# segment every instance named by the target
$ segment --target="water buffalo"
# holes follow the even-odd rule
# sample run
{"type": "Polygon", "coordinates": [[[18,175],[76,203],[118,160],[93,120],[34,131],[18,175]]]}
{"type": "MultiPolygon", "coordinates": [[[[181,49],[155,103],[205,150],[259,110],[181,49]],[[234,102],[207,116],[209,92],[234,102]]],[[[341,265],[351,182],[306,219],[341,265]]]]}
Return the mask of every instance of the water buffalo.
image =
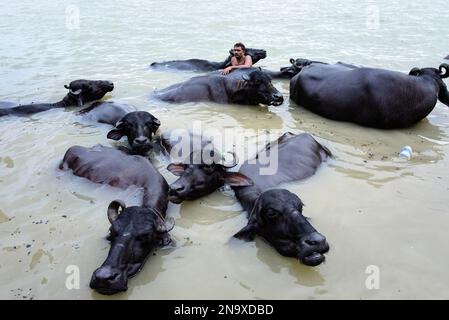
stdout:
{"type": "Polygon", "coordinates": [[[127,153],[133,154],[144,155],[152,149],[153,147],[152,141],[153,135],[158,129],[161,123],[158,119],[151,114],[145,111],[136,111],[125,114],[115,125],[115,128],[107,133],[107,138],[114,140],[119,140],[126,135],[131,148],[127,153]]]}
{"type": "Polygon", "coordinates": [[[158,129],[161,123],[158,119],[151,114],[145,111],[135,111],[136,108],[130,105],[108,101],[104,102],[100,101],[95,103],[88,107],[83,109],[78,112],[85,119],[96,122],[109,124],[116,127],[108,133],[107,138],[114,140],[120,140],[123,136],[127,136],[131,149],[120,147],[122,151],[132,154],[145,155],[153,148],[152,139],[153,135],[158,129]]]}
{"type": "Polygon", "coordinates": [[[175,103],[197,102],[202,101],[209,101],[219,103],[247,104],[254,105],[261,104],[277,106],[283,104],[283,95],[272,85],[270,77],[260,70],[256,68],[242,68],[234,71],[227,75],[222,75],[221,72],[214,72],[206,75],[194,77],[182,83],[176,84],[156,92],[155,96],[164,101],[175,103]]]}
{"type": "Polygon", "coordinates": [[[0,116],[10,115],[23,116],[45,111],[55,108],[61,108],[77,106],[81,106],[87,103],[100,99],[108,92],[112,91],[114,87],[113,83],[108,81],[94,80],[75,80],[64,86],[69,91],[65,97],[61,101],[54,103],[34,103],[26,105],[22,105],[0,109],[0,116]]]}
{"type": "Polygon", "coordinates": [[[168,184],[159,172],[144,157],[127,154],[112,148],[97,145],[91,148],[76,146],[69,147],[59,168],[65,170],[71,169],[75,175],[86,178],[97,183],[107,184],[117,187],[126,188],[132,185],[143,188],[144,192],[142,206],[127,207],[120,201],[113,201],[108,207],[108,218],[111,224],[108,238],[111,242],[111,247],[105,261],[92,275],[90,287],[103,294],[112,294],[127,290],[127,281],[141,269],[150,253],[154,248],[168,244],[170,240],[169,232],[173,226],[173,221],[166,221],[165,216],[168,203],[168,184]]]}
{"type": "MultiPolygon", "coordinates": [[[[178,60],[162,62],[153,62],[151,65],[152,68],[156,68],[158,69],[162,68],[182,70],[198,72],[208,72],[226,68],[230,65],[231,59],[234,54],[232,48],[229,52],[229,56],[222,62],[213,62],[206,60],[198,59],[178,60]]],[[[266,51],[261,49],[255,49],[247,48],[245,54],[250,55],[254,64],[258,61],[262,59],[266,58],[266,51]]]]}
{"type": "Polygon", "coordinates": [[[302,214],[303,203],[298,196],[284,189],[272,189],[281,183],[305,179],[313,175],[323,161],[332,155],[326,148],[321,145],[309,134],[296,135],[291,133],[285,133],[276,141],[272,142],[252,160],[246,161],[241,167],[239,172],[253,181],[253,186],[233,187],[237,197],[245,210],[249,213],[248,224],[233,236],[245,240],[253,240],[256,234],[266,239],[281,255],[298,258],[304,264],[310,266],[317,266],[325,260],[324,254],[329,250],[329,246],[324,236],[320,234],[316,230],[302,214]],[[278,165],[276,173],[272,175],[261,175],[261,168],[266,166],[260,162],[260,155],[276,151],[278,165]]]}
{"type": "Polygon", "coordinates": [[[179,177],[175,182],[170,185],[169,196],[169,200],[174,203],[180,203],[185,200],[195,200],[212,192],[226,184],[233,186],[244,186],[253,184],[246,177],[236,172],[229,172],[228,170],[237,165],[235,154],[232,162],[227,162],[221,154],[215,147],[212,140],[208,139],[204,136],[183,131],[178,134],[172,132],[166,132],[161,135],[161,144],[165,152],[170,155],[170,159],[175,162],[168,165],[167,170],[179,177]]]}
{"type": "Polygon", "coordinates": [[[449,107],[449,93],[445,84],[441,79],[449,77],[449,64],[441,64],[439,68],[413,68],[408,75],[403,73],[381,69],[368,68],[340,63],[332,65],[305,61],[301,63],[294,62],[296,68],[300,69],[299,73],[290,80],[290,97],[293,101],[311,111],[327,118],[335,120],[353,122],[363,126],[387,129],[408,127],[425,118],[434,108],[438,99],[449,107]]]}

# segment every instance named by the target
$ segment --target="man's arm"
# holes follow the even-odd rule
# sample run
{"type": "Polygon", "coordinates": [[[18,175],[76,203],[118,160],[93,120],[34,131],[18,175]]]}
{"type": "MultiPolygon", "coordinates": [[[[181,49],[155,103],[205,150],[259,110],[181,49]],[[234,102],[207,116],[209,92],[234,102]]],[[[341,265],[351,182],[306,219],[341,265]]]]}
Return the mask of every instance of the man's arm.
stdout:
{"type": "Polygon", "coordinates": [[[223,70],[223,74],[227,74],[233,70],[236,69],[243,68],[247,68],[252,67],[253,63],[252,64],[252,59],[250,55],[246,55],[248,56],[245,56],[245,61],[243,65],[237,65],[237,61],[234,56],[231,60],[231,66],[228,67],[223,70]]]}

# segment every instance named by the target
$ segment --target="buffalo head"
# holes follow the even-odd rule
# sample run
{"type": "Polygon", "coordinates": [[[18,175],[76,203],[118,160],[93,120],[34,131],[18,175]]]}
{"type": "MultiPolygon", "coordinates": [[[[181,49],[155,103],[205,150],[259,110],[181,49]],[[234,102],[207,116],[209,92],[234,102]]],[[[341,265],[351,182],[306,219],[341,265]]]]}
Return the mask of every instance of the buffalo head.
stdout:
{"type": "Polygon", "coordinates": [[[325,260],[324,253],[328,252],[329,246],[324,236],[317,232],[302,214],[303,204],[301,200],[294,194],[284,189],[272,189],[261,194],[255,203],[246,226],[233,236],[247,241],[252,240],[257,234],[265,238],[281,255],[298,258],[303,264],[310,266],[316,266],[320,264],[325,260]]]}
{"type": "Polygon", "coordinates": [[[237,165],[235,158],[233,163],[227,163],[222,159],[215,159],[219,157],[214,157],[209,161],[204,161],[198,158],[204,154],[205,150],[195,153],[191,153],[188,163],[172,163],[167,168],[170,172],[179,177],[175,182],[170,185],[169,194],[169,200],[174,203],[180,203],[185,200],[194,200],[213,192],[225,184],[232,186],[247,186],[252,185],[252,181],[241,173],[235,172],[228,172],[227,170],[237,165]]]}
{"type": "Polygon", "coordinates": [[[114,87],[113,83],[108,81],[94,80],[74,80],[68,85],[64,85],[65,89],[69,89],[69,93],[66,95],[65,99],[71,105],[81,106],[87,103],[97,100],[101,99],[106,93],[112,91],[114,87]]]}
{"type": "Polygon", "coordinates": [[[107,138],[115,140],[120,140],[123,136],[127,136],[131,149],[131,153],[135,154],[144,155],[153,148],[152,139],[153,134],[157,131],[161,123],[156,117],[145,111],[135,111],[127,114],[120,120],[117,123],[114,129],[107,134],[107,138]]]}
{"type": "Polygon", "coordinates": [[[248,74],[241,75],[244,82],[243,84],[236,93],[235,99],[237,103],[242,103],[255,105],[259,104],[279,106],[283,103],[283,97],[281,93],[272,85],[270,76],[260,70],[256,70],[248,74]]]}
{"type": "Polygon", "coordinates": [[[291,58],[290,61],[291,65],[287,67],[284,67],[280,68],[280,72],[287,78],[292,78],[302,70],[302,68],[308,65],[312,64],[312,61],[305,59],[300,58],[295,60],[296,59],[291,58]]]}
{"type": "Polygon", "coordinates": [[[431,81],[433,80],[438,86],[438,99],[443,103],[449,107],[449,92],[446,85],[442,79],[449,77],[449,64],[444,63],[439,66],[438,70],[437,68],[420,68],[422,69],[416,67],[412,69],[409,73],[410,76],[425,77],[431,81]]]}
{"type": "Polygon", "coordinates": [[[448,78],[449,76],[449,64],[444,63],[440,65],[438,69],[434,68],[418,68],[416,67],[412,69],[409,73],[409,75],[416,76],[422,76],[426,75],[434,77],[436,76],[440,78],[448,78]]]}
{"type": "Polygon", "coordinates": [[[122,291],[126,291],[128,279],[136,274],[143,266],[149,254],[154,248],[166,245],[170,243],[170,237],[168,233],[173,227],[173,221],[167,223],[159,212],[151,208],[137,207],[136,206],[127,208],[122,201],[115,200],[109,205],[108,212],[108,218],[111,224],[109,231],[108,239],[111,243],[111,247],[109,251],[108,256],[102,265],[94,271],[90,283],[90,287],[102,294],[113,294],[122,291]]]}

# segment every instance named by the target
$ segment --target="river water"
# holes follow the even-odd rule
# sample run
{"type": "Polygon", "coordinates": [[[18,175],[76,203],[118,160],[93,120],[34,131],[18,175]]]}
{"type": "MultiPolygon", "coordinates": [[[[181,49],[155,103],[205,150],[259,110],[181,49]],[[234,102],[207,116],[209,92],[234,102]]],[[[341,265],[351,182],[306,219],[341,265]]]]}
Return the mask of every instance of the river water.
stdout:
{"type": "MultiPolygon", "coordinates": [[[[325,264],[312,268],[301,265],[297,260],[281,256],[262,239],[247,243],[229,240],[245,224],[246,219],[230,190],[220,190],[200,200],[169,206],[168,214],[177,220],[172,232],[173,246],[156,251],[138,275],[129,281],[129,291],[106,298],[89,289],[88,285],[92,271],[103,262],[108,252],[106,206],[112,199],[120,198],[131,204],[140,202],[139,189],[122,190],[95,184],[57,169],[62,157],[69,146],[118,145],[105,137],[110,127],[85,122],[71,110],[54,110],[22,118],[2,117],[0,123],[0,299],[312,299],[449,298],[448,282],[449,246],[447,231],[449,224],[449,111],[440,102],[426,119],[409,129],[382,131],[324,119],[288,102],[288,81],[273,81],[286,100],[281,107],[232,106],[203,103],[173,106],[153,100],[150,92],[192,77],[191,73],[154,71],[147,67],[151,62],[196,57],[219,61],[224,59],[234,42],[242,41],[249,47],[266,49],[269,56],[257,64],[272,69],[287,65],[290,57],[300,57],[333,62],[340,61],[407,72],[414,67],[437,67],[449,53],[447,45],[449,26],[446,1],[436,0],[431,4],[419,1],[281,1],[199,1],[65,1],[47,0],[39,3],[24,0],[0,3],[0,100],[27,103],[33,101],[57,101],[65,95],[64,84],[79,78],[111,80],[116,88],[104,98],[127,102],[152,113],[162,121],[161,131],[187,127],[197,120],[206,128],[243,130],[250,140],[267,129],[277,136],[286,131],[311,133],[335,155],[312,178],[284,186],[300,196],[306,205],[304,212],[319,231],[327,237],[331,247],[325,264]],[[413,147],[413,156],[409,161],[398,159],[398,153],[405,144],[413,147]],[[66,279],[73,274],[73,266],[79,269],[79,289],[66,279]]],[[[153,156],[153,161],[170,183],[174,180],[161,157],[153,156]]]]}

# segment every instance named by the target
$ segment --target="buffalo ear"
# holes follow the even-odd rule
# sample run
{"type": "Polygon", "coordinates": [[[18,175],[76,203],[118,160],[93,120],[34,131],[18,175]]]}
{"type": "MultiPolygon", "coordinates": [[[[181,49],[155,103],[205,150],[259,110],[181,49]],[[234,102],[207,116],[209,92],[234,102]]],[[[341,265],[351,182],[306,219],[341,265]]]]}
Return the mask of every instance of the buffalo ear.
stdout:
{"type": "Polygon", "coordinates": [[[185,169],[185,168],[184,164],[178,164],[172,163],[167,166],[167,170],[176,176],[180,176],[184,173],[185,169]]]}
{"type": "Polygon", "coordinates": [[[412,69],[409,73],[409,75],[416,76],[417,76],[421,74],[421,70],[418,68],[416,67],[412,69]]]}
{"type": "Polygon", "coordinates": [[[150,126],[150,130],[154,133],[156,133],[159,128],[161,124],[160,120],[156,118],[153,118],[152,123],[150,126]]]}
{"type": "Polygon", "coordinates": [[[64,85],[64,88],[69,89],[71,88],[67,85],[64,85]]]}
{"type": "Polygon", "coordinates": [[[119,140],[124,136],[124,132],[122,130],[118,129],[114,129],[108,132],[110,133],[107,134],[107,138],[110,139],[118,141],[119,140]]]}
{"type": "Polygon", "coordinates": [[[224,176],[224,182],[230,186],[238,187],[251,186],[254,184],[252,180],[244,175],[238,172],[226,172],[224,176]]]}
{"type": "Polygon", "coordinates": [[[249,222],[248,224],[235,234],[234,235],[235,238],[246,241],[250,241],[254,240],[256,233],[257,226],[256,223],[252,222],[249,222]]]}
{"type": "Polygon", "coordinates": [[[159,240],[159,245],[161,246],[165,246],[169,245],[172,241],[172,240],[169,234],[168,233],[164,233],[166,234],[163,234],[161,238],[159,240]]]}
{"type": "Polygon", "coordinates": [[[126,206],[124,202],[120,200],[113,200],[109,205],[107,211],[108,220],[109,220],[111,224],[117,219],[120,213],[119,210],[123,210],[127,207],[126,206]]]}
{"type": "Polygon", "coordinates": [[[160,120],[154,117],[152,121],[154,125],[158,126],[158,128],[161,124],[160,120]]]}

